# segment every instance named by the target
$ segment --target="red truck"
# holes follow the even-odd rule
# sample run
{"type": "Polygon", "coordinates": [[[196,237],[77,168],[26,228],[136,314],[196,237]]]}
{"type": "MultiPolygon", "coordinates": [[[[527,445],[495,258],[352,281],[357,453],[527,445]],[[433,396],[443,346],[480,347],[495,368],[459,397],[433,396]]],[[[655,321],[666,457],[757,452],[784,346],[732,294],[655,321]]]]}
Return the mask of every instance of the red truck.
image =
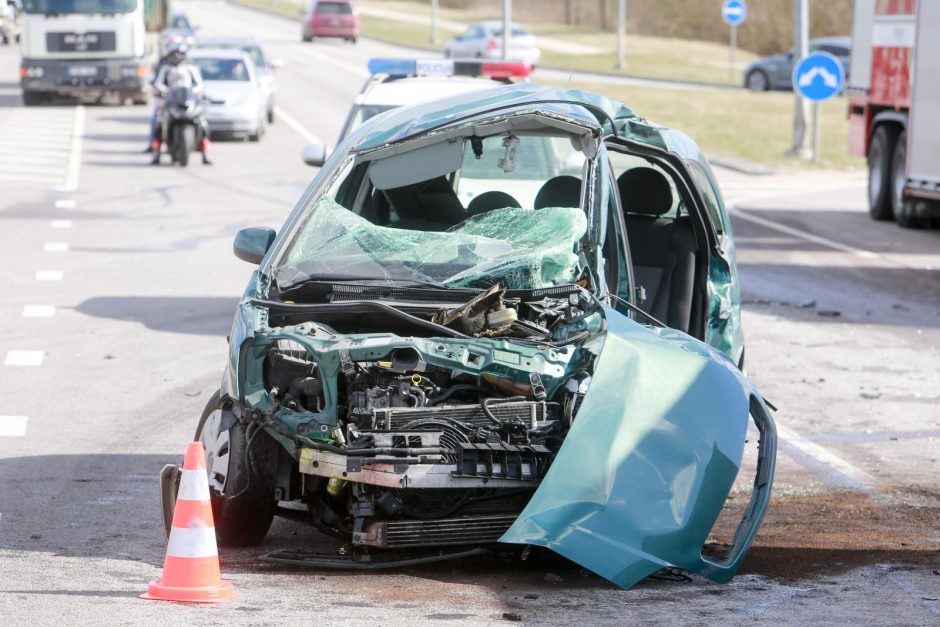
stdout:
{"type": "Polygon", "coordinates": [[[869,171],[869,207],[871,218],[878,220],[894,220],[901,226],[909,228],[923,227],[940,218],[940,0],[855,0],[851,61],[852,73],[847,87],[850,153],[867,156],[869,171]]]}

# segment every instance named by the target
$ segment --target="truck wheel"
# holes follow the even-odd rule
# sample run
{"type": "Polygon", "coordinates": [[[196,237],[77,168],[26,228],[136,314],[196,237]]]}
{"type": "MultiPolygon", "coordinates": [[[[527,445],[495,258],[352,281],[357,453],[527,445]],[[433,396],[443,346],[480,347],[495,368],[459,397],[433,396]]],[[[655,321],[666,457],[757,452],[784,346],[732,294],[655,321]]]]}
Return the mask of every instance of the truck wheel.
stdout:
{"type": "Polygon", "coordinates": [[[905,228],[920,228],[924,227],[924,221],[915,214],[915,203],[913,199],[904,199],[903,194],[906,183],[906,132],[901,132],[897,140],[891,164],[891,201],[894,218],[898,225],[905,228]]]}
{"type": "Polygon", "coordinates": [[[868,152],[869,176],[869,210],[871,218],[875,220],[889,220],[893,217],[892,206],[891,164],[898,138],[898,130],[894,126],[883,124],[877,127],[873,135],[868,152]]]}
{"type": "Polygon", "coordinates": [[[275,498],[275,479],[278,443],[258,426],[249,427],[238,422],[226,428],[219,392],[216,392],[209,401],[203,413],[196,431],[196,439],[203,442],[206,452],[206,464],[217,539],[221,546],[255,546],[263,540],[272,522],[277,505],[275,498]]]}
{"type": "Polygon", "coordinates": [[[39,105],[43,102],[44,98],[42,93],[33,91],[25,91],[25,89],[22,93],[22,98],[24,106],[35,106],[39,105]]]}

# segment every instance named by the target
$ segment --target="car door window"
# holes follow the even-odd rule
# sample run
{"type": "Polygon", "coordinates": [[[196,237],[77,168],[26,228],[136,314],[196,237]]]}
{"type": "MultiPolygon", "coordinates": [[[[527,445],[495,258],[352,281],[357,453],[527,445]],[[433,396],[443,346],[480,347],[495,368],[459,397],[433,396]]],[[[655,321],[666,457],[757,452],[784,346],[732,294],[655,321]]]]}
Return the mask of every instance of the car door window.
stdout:
{"type": "Polygon", "coordinates": [[[693,161],[688,161],[686,164],[692,175],[705,201],[706,208],[709,217],[717,233],[720,235],[724,234],[727,230],[722,218],[722,213],[720,209],[720,202],[717,191],[708,176],[699,164],[693,161]]]}

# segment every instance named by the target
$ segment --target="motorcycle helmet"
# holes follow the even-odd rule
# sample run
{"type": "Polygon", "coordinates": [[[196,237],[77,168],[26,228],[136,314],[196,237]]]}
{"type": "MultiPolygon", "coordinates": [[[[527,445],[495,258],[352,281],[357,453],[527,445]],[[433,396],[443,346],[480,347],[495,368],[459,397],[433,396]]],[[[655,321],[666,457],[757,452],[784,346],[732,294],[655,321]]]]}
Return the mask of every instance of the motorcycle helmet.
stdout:
{"type": "Polygon", "coordinates": [[[184,61],[189,48],[184,41],[172,41],[168,44],[167,53],[168,61],[174,65],[178,65],[184,61]]]}

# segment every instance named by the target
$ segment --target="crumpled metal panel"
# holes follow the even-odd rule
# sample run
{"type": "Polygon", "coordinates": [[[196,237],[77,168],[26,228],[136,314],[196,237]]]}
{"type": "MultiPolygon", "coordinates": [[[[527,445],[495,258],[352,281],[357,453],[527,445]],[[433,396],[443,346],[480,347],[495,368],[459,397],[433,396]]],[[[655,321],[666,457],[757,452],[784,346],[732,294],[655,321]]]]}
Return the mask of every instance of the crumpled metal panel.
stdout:
{"type": "Polygon", "coordinates": [[[595,370],[592,385],[547,476],[521,515],[500,541],[545,546],[626,589],[663,567],[675,566],[698,572],[717,581],[727,581],[739,566],[759,524],[769,499],[775,446],[772,420],[767,413],[762,442],[767,457],[745,520],[736,536],[728,563],[705,561],[700,552],[735,480],[742,457],[750,406],[758,396],[729,359],[715,350],[677,331],[648,329],[609,309],[609,333],[595,370]]]}
{"type": "Polygon", "coordinates": [[[579,90],[554,88],[532,83],[519,83],[480,92],[472,92],[387,112],[362,126],[368,130],[356,134],[355,151],[364,151],[406,139],[444,124],[494,117],[497,110],[510,110],[514,108],[528,108],[534,111],[559,115],[598,127],[604,124],[607,132],[614,132],[607,119],[617,121],[623,134],[662,145],[656,130],[643,124],[630,109],[621,103],[592,93],[579,90]],[[579,103],[585,103],[601,111],[603,116],[582,107],[579,103]],[[635,130],[632,125],[633,120],[641,123],[635,130]]]}
{"type": "Polygon", "coordinates": [[[448,285],[487,287],[497,282],[510,289],[529,289],[569,282],[575,279],[578,257],[573,248],[587,229],[586,217],[579,208],[549,207],[538,210],[515,208],[496,209],[467,219],[447,231],[437,232],[378,226],[344,208],[328,197],[323,197],[298,236],[297,242],[277,273],[278,284],[288,285],[310,273],[338,274],[397,278],[444,283],[448,285]]]}

